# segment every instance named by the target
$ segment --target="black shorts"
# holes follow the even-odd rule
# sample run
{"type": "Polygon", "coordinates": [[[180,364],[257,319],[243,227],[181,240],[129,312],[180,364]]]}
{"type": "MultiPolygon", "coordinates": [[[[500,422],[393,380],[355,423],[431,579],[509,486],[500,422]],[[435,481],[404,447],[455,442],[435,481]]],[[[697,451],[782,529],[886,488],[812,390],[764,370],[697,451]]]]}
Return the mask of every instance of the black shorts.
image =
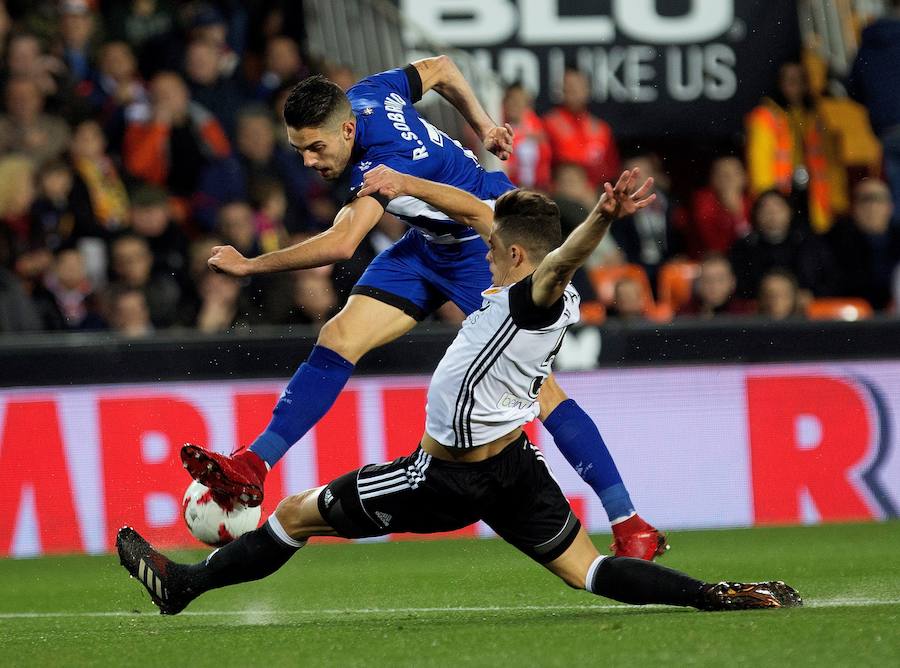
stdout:
{"type": "Polygon", "coordinates": [[[458,463],[435,459],[419,447],[410,455],[386,464],[368,465],[339,477],[327,485],[318,497],[318,508],[323,517],[343,538],[358,538],[380,536],[392,533],[431,533],[457,530],[482,519],[502,538],[540,563],[550,562],[562,554],[573,541],[580,527],[580,523],[547,466],[540,451],[523,435],[497,455],[478,463],[458,463]]]}

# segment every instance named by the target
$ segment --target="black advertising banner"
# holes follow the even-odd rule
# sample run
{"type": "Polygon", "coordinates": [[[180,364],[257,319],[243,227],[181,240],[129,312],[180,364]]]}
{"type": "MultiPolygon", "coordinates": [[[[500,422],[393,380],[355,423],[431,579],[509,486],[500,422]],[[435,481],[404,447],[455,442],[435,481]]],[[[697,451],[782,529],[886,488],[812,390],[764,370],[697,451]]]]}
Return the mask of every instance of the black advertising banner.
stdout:
{"type": "Polygon", "coordinates": [[[396,0],[403,14],[436,41],[465,49],[508,82],[521,81],[537,95],[536,108],[544,112],[557,98],[566,64],[575,65],[589,76],[594,112],[610,122],[620,137],[726,137],[741,129],[744,116],[771,87],[780,62],[799,53],[796,1],[792,0],[396,0]]]}

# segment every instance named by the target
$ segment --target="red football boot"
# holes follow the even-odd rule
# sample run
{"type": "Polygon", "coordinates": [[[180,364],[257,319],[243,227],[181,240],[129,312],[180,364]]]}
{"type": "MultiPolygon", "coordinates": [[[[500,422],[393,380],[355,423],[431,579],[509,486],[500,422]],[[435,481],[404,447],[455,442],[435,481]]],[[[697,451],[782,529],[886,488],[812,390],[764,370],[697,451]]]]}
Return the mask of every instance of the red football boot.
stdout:
{"type": "Polygon", "coordinates": [[[180,455],[184,467],[195,480],[210,488],[215,498],[223,498],[252,507],[259,506],[264,498],[263,485],[268,470],[264,460],[248,449],[243,448],[229,456],[224,455],[193,444],[186,444],[182,447],[180,455]]]}
{"type": "Polygon", "coordinates": [[[609,548],[615,556],[631,557],[651,561],[665,553],[669,548],[666,536],[635,514],[629,518],[612,526],[614,541],[609,548]]]}

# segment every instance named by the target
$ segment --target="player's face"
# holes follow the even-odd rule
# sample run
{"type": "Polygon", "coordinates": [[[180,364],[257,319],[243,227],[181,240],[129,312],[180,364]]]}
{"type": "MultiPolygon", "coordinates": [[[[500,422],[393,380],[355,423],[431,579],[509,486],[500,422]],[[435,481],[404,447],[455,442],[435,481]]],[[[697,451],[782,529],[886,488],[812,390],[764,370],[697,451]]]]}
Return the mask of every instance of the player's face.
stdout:
{"type": "Polygon", "coordinates": [[[347,121],[336,126],[309,127],[297,129],[287,126],[287,133],[290,144],[302,159],[305,166],[314,169],[326,180],[334,180],[340,177],[349,162],[355,135],[355,121],[347,121]]]}
{"type": "Polygon", "coordinates": [[[498,286],[503,284],[503,282],[509,273],[511,266],[511,260],[508,247],[505,246],[496,231],[493,229],[488,242],[489,249],[486,258],[489,263],[489,268],[491,272],[493,284],[498,286]]]}

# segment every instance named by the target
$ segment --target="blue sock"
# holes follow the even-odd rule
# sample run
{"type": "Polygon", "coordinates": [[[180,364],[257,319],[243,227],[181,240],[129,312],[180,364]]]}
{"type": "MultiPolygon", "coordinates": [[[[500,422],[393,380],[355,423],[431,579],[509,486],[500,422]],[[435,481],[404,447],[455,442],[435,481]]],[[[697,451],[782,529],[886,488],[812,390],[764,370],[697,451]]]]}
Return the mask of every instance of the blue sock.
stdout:
{"type": "Polygon", "coordinates": [[[592,488],[598,496],[611,522],[627,518],[634,513],[634,507],[613,459],[596,425],[586,413],[571,399],[567,399],[554,409],[543,423],[545,427],[552,436],[559,450],[576,471],[592,488]]]}
{"type": "Polygon", "coordinates": [[[298,368],[272,412],[273,416],[265,431],[251,444],[250,450],[261,457],[270,467],[274,466],[289,449],[321,419],[334,403],[353,371],[354,365],[328,348],[316,344],[305,363],[298,368]]]}

